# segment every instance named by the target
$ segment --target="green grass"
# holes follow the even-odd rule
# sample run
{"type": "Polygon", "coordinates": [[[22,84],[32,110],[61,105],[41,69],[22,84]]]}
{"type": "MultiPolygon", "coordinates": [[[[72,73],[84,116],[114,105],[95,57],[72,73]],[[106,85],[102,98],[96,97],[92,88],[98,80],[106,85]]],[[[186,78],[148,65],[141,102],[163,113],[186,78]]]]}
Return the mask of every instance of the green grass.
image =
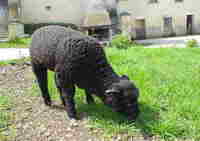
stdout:
{"type": "MultiPolygon", "coordinates": [[[[78,112],[86,112],[89,118],[90,123],[88,126],[91,128],[98,128],[103,130],[105,136],[111,136],[120,133],[127,133],[131,135],[138,134],[144,134],[152,136],[156,135],[166,140],[180,138],[186,138],[200,140],[200,81],[200,50],[187,48],[183,49],[167,48],[156,49],[138,48],[130,48],[126,50],[121,50],[113,48],[107,48],[106,51],[108,58],[116,72],[120,74],[127,74],[136,84],[140,90],[140,97],[139,101],[140,105],[141,113],[138,119],[133,125],[126,122],[126,118],[119,114],[111,112],[111,110],[103,105],[97,97],[96,105],[89,105],[85,104],[85,99],[84,92],[79,89],[76,92],[76,100],[78,112]]],[[[50,80],[49,85],[53,97],[57,99],[59,95],[55,87],[53,79],[53,73],[49,73],[50,80]]]]}
{"type": "Polygon", "coordinates": [[[0,43],[0,48],[28,48],[29,43],[30,45],[31,39],[29,38],[17,38],[16,40],[3,43],[0,43]]]}
{"type": "Polygon", "coordinates": [[[7,104],[11,102],[9,102],[9,98],[5,96],[0,96],[0,112],[1,110],[0,115],[0,132],[1,130],[2,129],[7,127],[7,122],[6,122],[9,118],[8,114],[6,113],[8,112],[3,112],[9,108],[9,104],[7,104]]]}
{"type": "Polygon", "coordinates": [[[1,133],[3,133],[3,131],[8,130],[9,126],[9,122],[11,118],[11,116],[9,112],[10,106],[11,108],[9,97],[5,96],[1,96],[0,94],[0,140],[5,141],[7,140],[7,137],[1,133]]]}
{"type": "Polygon", "coordinates": [[[25,62],[30,61],[30,57],[24,57],[26,58],[16,59],[8,60],[4,61],[0,61],[0,67],[3,66],[9,65],[12,64],[10,65],[15,64],[20,64],[25,62]]]}

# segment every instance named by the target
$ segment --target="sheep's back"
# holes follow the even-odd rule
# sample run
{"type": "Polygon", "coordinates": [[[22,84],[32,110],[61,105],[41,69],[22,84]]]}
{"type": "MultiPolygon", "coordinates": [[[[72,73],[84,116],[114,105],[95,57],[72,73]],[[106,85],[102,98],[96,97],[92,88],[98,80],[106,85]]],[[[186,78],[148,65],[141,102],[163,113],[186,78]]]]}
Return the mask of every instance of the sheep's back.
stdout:
{"type": "Polygon", "coordinates": [[[102,64],[105,60],[105,55],[103,50],[100,45],[96,39],[85,35],[77,31],[71,29],[60,26],[48,26],[38,29],[32,36],[32,40],[30,50],[31,57],[33,62],[37,64],[41,64],[46,66],[48,68],[54,70],[56,64],[62,64],[63,67],[70,64],[74,67],[79,70],[83,67],[83,68],[87,68],[96,69],[98,64],[102,64]]]}

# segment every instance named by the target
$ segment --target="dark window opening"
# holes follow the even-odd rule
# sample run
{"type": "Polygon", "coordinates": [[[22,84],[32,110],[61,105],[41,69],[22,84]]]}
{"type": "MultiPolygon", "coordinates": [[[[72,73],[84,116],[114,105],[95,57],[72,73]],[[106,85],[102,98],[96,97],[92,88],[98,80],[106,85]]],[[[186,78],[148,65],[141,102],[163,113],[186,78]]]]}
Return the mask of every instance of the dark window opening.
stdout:
{"type": "Polygon", "coordinates": [[[186,23],[187,33],[188,34],[192,34],[193,32],[193,15],[187,15],[186,23]]]}
{"type": "Polygon", "coordinates": [[[88,35],[92,36],[96,38],[101,41],[108,41],[110,38],[110,28],[94,28],[96,27],[88,29],[88,35]]]}
{"type": "Polygon", "coordinates": [[[175,2],[183,2],[183,0],[175,0],[175,2]]]}
{"type": "Polygon", "coordinates": [[[45,9],[48,11],[50,11],[52,7],[48,5],[49,6],[45,6],[45,9]]]}
{"type": "Polygon", "coordinates": [[[164,17],[164,35],[165,37],[174,36],[175,32],[174,34],[173,27],[173,21],[172,17],[164,17]]]}
{"type": "Polygon", "coordinates": [[[8,7],[8,0],[0,0],[0,6],[4,7],[8,7]]]}
{"type": "Polygon", "coordinates": [[[158,3],[158,0],[149,0],[149,4],[158,3]]]}
{"type": "Polygon", "coordinates": [[[135,26],[136,35],[136,39],[145,39],[146,37],[146,32],[145,19],[140,19],[135,21],[135,25],[136,27],[135,26]]]}

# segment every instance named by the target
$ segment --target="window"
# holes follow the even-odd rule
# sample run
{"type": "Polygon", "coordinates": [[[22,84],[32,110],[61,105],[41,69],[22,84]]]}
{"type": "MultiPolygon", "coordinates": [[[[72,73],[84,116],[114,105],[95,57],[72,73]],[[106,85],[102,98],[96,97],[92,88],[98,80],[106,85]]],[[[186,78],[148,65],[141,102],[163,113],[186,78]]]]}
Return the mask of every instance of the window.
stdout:
{"type": "Polygon", "coordinates": [[[156,3],[158,3],[158,0],[149,0],[149,4],[156,3]]]}
{"type": "Polygon", "coordinates": [[[175,2],[183,2],[183,0],[175,0],[175,2]]]}
{"type": "Polygon", "coordinates": [[[173,21],[172,17],[164,17],[164,36],[168,37],[169,36],[173,36],[174,32],[173,31],[173,21]]]}
{"type": "Polygon", "coordinates": [[[46,8],[45,9],[48,11],[50,11],[52,7],[48,5],[44,7],[46,8]]]}

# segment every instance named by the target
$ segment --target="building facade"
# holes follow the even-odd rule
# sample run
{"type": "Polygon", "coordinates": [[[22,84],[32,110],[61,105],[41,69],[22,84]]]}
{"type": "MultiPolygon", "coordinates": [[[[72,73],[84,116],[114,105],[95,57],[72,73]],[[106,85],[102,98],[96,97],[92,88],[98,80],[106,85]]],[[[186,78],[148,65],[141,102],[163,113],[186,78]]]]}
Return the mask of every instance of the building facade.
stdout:
{"type": "MultiPolygon", "coordinates": [[[[55,0],[33,0],[35,1],[29,0],[9,0],[8,5],[9,12],[8,19],[9,17],[9,22],[8,29],[9,33],[13,33],[13,31],[17,30],[17,32],[15,33],[21,34],[22,26],[23,24],[27,25],[28,24],[35,24],[48,23],[52,24],[57,23],[72,24],[82,28],[88,29],[86,30],[90,31],[85,33],[92,33],[93,29],[94,28],[98,27],[98,31],[101,28],[105,29],[105,26],[109,27],[112,22],[107,11],[107,9],[111,9],[115,6],[117,5],[115,0],[74,0],[59,0],[59,2],[55,0]],[[89,29],[89,27],[92,27],[92,30],[89,29]]],[[[8,35],[12,35],[14,34],[10,34],[8,35]]]]}
{"type": "Polygon", "coordinates": [[[175,36],[179,36],[191,34],[199,34],[200,32],[200,6],[198,1],[192,2],[194,1],[188,0],[133,0],[121,0],[121,4],[119,4],[120,8],[120,11],[125,11],[129,13],[130,13],[130,24],[132,27],[132,35],[136,38],[140,39],[149,38],[162,37],[175,36]]]}
{"type": "MultiPolygon", "coordinates": [[[[0,33],[3,28],[5,31],[6,24],[14,25],[17,29],[20,34],[24,33],[23,32],[23,24],[52,23],[69,23],[74,24],[81,27],[87,27],[88,31],[97,31],[97,30],[90,30],[89,27],[100,27],[105,27],[105,25],[112,25],[112,18],[109,17],[108,9],[113,9],[117,8],[118,14],[120,18],[120,27],[123,33],[129,36],[134,39],[140,39],[161,37],[178,36],[186,35],[191,34],[200,34],[200,6],[198,1],[194,4],[189,0],[72,0],[59,0],[59,2],[55,0],[8,0],[8,8],[9,14],[5,14],[0,16],[0,21],[4,21],[4,28],[2,24],[0,24],[0,33]],[[8,22],[5,20],[7,15],[8,22]]],[[[6,6],[6,0],[0,0],[0,13],[6,6]]],[[[98,31],[100,33],[102,30],[99,28],[98,31]]],[[[12,27],[10,31],[12,31],[12,27]]]]}
{"type": "Polygon", "coordinates": [[[8,1],[6,0],[1,0],[0,3],[0,40],[6,40],[8,35],[8,1]]]}

